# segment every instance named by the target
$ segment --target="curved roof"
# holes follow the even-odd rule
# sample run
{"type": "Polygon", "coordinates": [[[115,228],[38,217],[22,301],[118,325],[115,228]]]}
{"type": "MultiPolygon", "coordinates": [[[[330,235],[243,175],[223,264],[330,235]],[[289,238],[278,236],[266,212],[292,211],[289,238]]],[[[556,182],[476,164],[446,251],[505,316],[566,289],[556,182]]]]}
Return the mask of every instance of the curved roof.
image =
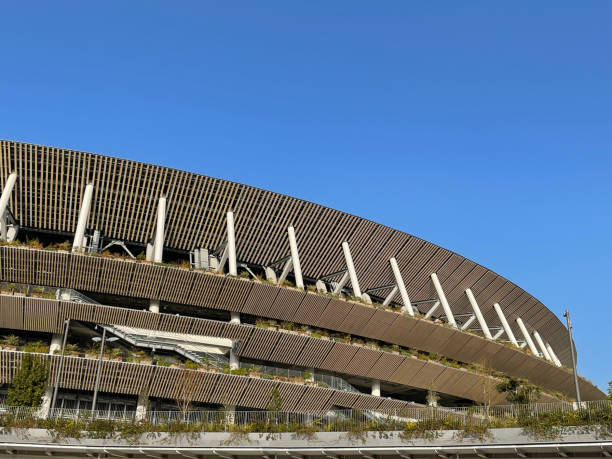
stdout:
{"type": "MultiPolygon", "coordinates": [[[[266,265],[289,254],[286,227],[295,226],[304,276],[315,278],[344,269],[341,242],[349,241],[362,290],[394,284],[388,258],[396,257],[412,301],[434,299],[435,294],[429,275],[436,272],[455,314],[472,312],[464,289],[471,288],[490,326],[500,325],[492,304],[499,302],[516,334],[521,335],[513,320],[520,316],[529,330],[537,330],[552,346],[563,363],[569,366],[570,356],[566,331],[559,319],[537,299],[500,275],[460,255],[414,236],[356,216],[298,199],[245,185],[178,170],[100,155],[10,141],[0,141],[0,179],[4,182],[11,171],[15,171],[19,177],[11,198],[10,210],[22,226],[51,231],[74,232],[82,194],[87,182],[94,183],[94,197],[87,227],[100,230],[104,236],[144,244],[153,234],[158,197],[165,194],[168,198],[165,241],[166,247],[188,251],[196,247],[216,249],[225,238],[225,212],[234,210],[238,259],[248,263],[266,265]]],[[[389,291],[378,291],[382,297],[389,291]]]]}

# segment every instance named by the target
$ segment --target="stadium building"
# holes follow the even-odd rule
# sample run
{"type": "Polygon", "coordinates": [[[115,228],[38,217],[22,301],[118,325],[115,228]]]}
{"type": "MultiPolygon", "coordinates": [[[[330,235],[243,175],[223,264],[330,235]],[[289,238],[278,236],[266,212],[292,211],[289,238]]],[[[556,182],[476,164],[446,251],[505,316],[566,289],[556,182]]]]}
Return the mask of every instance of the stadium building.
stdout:
{"type": "MultiPolygon", "coordinates": [[[[507,403],[495,386],[505,378],[521,378],[540,388],[540,402],[575,398],[571,348],[566,327],[546,306],[514,283],[469,259],[414,236],[352,215],[262,189],[182,171],[95,154],[0,140],[1,220],[0,293],[0,383],[4,394],[26,354],[35,352],[50,363],[49,387],[43,406],[143,413],[147,410],[174,410],[187,403],[194,409],[215,409],[224,406],[240,410],[266,409],[276,392],[285,411],[303,412],[346,408],[380,410],[429,403],[448,407],[507,403]]],[[[581,377],[579,383],[583,401],[603,399],[605,394],[581,377]]]]}

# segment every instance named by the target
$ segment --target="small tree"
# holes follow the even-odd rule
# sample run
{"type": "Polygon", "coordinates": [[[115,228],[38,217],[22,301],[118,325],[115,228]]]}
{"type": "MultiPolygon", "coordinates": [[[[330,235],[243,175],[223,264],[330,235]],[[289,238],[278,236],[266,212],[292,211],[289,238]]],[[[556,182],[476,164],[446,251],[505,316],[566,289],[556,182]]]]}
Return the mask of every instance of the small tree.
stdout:
{"type": "Polygon", "coordinates": [[[19,370],[15,375],[7,393],[7,405],[12,406],[36,407],[40,406],[48,384],[48,377],[49,371],[47,363],[43,361],[40,357],[25,353],[19,370]]]}
{"type": "Polygon", "coordinates": [[[606,397],[610,400],[612,400],[612,382],[611,380],[608,384],[608,397],[606,397]]]}
{"type": "Polygon", "coordinates": [[[501,393],[505,393],[507,401],[513,404],[527,404],[536,402],[540,393],[540,389],[536,386],[531,384],[525,379],[513,378],[508,378],[497,385],[497,390],[501,393]]]}
{"type": "Polygon", "coordinates": [[[184,369],[180,371],[177,391],[175,399],[178,407],[183,416],[183,421],[187,421],[187,415],[192,403],[198,392],[199,387],[198,380],[200,373],[194,370],[186,370],[184,369]]]}

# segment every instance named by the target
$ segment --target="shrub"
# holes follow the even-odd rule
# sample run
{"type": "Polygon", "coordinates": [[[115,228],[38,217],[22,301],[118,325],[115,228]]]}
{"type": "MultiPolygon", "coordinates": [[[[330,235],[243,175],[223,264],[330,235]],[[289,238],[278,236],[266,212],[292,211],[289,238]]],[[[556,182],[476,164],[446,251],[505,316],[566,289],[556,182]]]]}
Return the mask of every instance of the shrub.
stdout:
{"type": "Polygon", "coordinates": [[[47,364],[38,356],[25,353],[19,370],[14,377],[8,390],[7,397],[7,404],[11,406],[37,407],[41,405],[43,396],[46,390],[49,370],[47,364]]]}

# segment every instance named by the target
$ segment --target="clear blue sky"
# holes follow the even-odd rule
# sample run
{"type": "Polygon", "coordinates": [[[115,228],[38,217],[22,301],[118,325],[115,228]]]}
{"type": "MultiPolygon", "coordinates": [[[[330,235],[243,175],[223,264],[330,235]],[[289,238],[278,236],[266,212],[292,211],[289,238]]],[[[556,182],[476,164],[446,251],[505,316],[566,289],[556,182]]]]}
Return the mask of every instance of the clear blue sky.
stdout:
{"type": "Polygon", "coordinates": [[[608,1],[472,2],[408,2],[312,1],[106,2],[94,9],[93,2],[3,2],[0,32],[0,137],[120,156],[175,167],[258,186],[344,210],[417,235],[473,259],[516,282],[560,315],[566,307],[573,312],[580,371],[604,389],[612,376],[611,300],[612,146],[612,3],[608,1]]]}

